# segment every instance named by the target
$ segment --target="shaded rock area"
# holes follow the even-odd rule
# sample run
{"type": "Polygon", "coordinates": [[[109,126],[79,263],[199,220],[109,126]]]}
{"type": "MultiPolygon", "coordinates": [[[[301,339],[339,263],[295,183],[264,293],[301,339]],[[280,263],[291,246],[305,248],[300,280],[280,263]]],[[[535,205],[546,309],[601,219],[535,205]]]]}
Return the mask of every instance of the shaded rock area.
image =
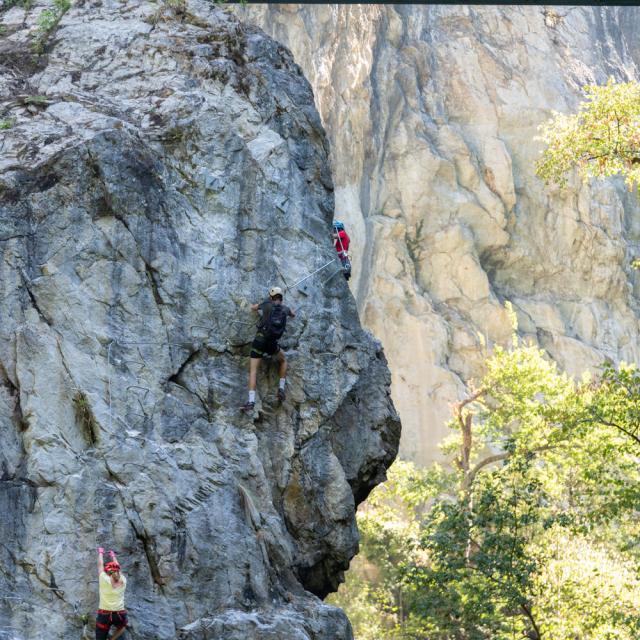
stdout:
{"type": "Polygon", "coordinates": [[[511,324],[503,303],[510,300],[517,314],[521,335],[542,347],[570,376],[595,369],[606,359],[640,362],[640,272],[632,270],[631,260],[640,254],[640,205],[619,179],[582,185],[572,176],[567,189],[545,186],[533,173],[543,143],[536,139],[538,127],[556,111],[576,111],[585,84],[604,83],[610,75],[619,80],[640,79],[639,7],[292,4],[260,4],[237,8],[243,19],[256,22],[291,50],[310,81],[330,141],[336,191],[336,216],[344,220],[352,239],[353,276],[351,283],[364,324],[382,340],[393,374],[393,398],[403,421],[402,455],[425,464],[439,457],[438,445],[446,434],[451,405],[466,395],[469,381],[481,375],[487,347],[510,342],[511,324]]]}
{"type": "Polygon", "coordinates": [[[345,614],[318,599],[336,588],[358,544],[354,507],[382,480],[396,453],[401,429],[389,395],[390,376],[380,344],[360,326],[354,299],[334,264],[298,287],[288,287],[336,256],[328,234],[334,203],[327,142],[308,83],[286,48],[207,2],[163,3],[109,1],[76,3],[44,39],[37,26],[48,1],[0,12],[0,256],[0,637],[13,639],[90,638],[97,601],[96,546],[116,549],[128,580],[127,599],[133,638],[347,640],[353,636],[345,614]],[[249,309],[274,282],[285,288],[285,300],[298,311],[281,343],[290,362],[287,401],[276,404],[277,367],[265,361],[259,378],[257,410],[253,418],[238,412],[246,397],[248,355],[256,321],[249,309]],[[34,54],[34,38],[43,40],[43,54],[34,54]]]}

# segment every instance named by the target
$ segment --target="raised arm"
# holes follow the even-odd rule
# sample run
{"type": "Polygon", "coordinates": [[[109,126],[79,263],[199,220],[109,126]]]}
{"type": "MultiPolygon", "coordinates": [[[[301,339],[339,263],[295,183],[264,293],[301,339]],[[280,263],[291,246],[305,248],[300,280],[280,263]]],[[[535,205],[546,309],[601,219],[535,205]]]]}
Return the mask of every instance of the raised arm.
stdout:
{"type": "Polygon", "coordinates": [[[104,550],[102,547],[98,547],[97,551],[98,553],[98,571],[99,575],[104,572],[104,563],[103,558],[104,550]]]}
{"type": "Polygon", "coordinates": [[[291,308],[289,306],[289,313],[290,317],[294,318],[296,315],[295,311],[291,308]]]}
{"type": "Polygon", "coordinates": [[[109,553],[108,551],[111,560],[117,562],[117,558],[115,553],[113,550],[109,550],[109,553]]]}
{"type": "Polygon", "coordinates": [[[258,311],[260,304],[258,303],[254,304],[252,304],[250,308],[251,308],[252,311],[258,311]]]}

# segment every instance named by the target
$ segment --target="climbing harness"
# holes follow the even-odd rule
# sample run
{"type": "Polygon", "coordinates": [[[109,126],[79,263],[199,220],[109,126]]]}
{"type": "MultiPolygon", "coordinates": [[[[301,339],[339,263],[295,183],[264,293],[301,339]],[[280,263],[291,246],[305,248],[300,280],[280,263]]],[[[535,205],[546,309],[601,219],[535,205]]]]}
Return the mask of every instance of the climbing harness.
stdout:
{"type": "Polygon", "coordinates": [[[111,626],[115,626],[118,629],[128,626],[128,613],[126,609],[114,611],[99,609],[96,612],[96,636],[97,638],[100,630],[102,636],[106,638],[109,630],[111,626]],[[113,620],[115,615],[118,620],[113,620]]]}
{"type": "Polygon", "coordinates": [[[112,619],[112,618],[114,614],[121,615],[125,615],[127,614],[127,610],[125,609],[117,611],[98,609],[96,613],[105,615],[109,615],[109,620],[111,624],[113,624],[112,619]]]}

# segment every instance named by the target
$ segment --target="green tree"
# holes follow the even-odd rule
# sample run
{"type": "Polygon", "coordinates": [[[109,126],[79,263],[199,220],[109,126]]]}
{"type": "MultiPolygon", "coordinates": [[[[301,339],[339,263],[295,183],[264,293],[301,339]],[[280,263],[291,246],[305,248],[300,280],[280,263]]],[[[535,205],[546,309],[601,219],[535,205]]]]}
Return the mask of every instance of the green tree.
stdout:
{"type": "Polygon", "coordinates": [[[640,584],[637,579],[637,541],[640,476],[638,466],[640,415],[640,374],[633,366],[607,367],[596,380],[586,377],[578,384],[566,376],[535,347],[515,341],[511,349],[497,348],[487,362],[486,374],[474,391],[455,408],[451,425],[454,432],[445,449],[455,463],[451,469],[418,470],[405,462],[391,468],[389,482],[375,491],[359,517],[362,539],[358,573],[347,573],[347,583],[334,600],[353,618],[357,640],[505,640],[523,637],[554,640],[628,640],[638,637],[640,584]]]}
{"type": "Polygon", "coordinates": [[[614,429],[628,438],[633,447],[640,453],[640,372],[637,367],[623,362],[617,369],[610,363],[605,364],[601,378],[595,386],[596,391],[590,406],[590,416],[593,421],[605,425],[614,429]]]}
{"type": "Polygon", "coordinates": [[[583,87],[586,100],[580,103],[578,113],[566,115],[556,112],[548,122],[541,126],[541,139],[547,145],[536,167],[536,172],[546,183],[553,182],[565,185],[567,173],[575,167],[583,180],[593,177],[602,178],[622,174],[630,190],[635,183],[640,189],[640,84],[636,82],[618,83],[611,77],[605,86],[591,85],[583,87]]]}
{"type": "Polygon", "coordinates": [[[375,640],[403,638],[415,596],[415,584],[403,579],[408,567],[424,562],[424,554],[420,547],[421,523],[435,497],[444,494],[453,486],[455,473],[436,465],[428,469],[419,469],[409,462],[397,460],[389,471],[388,480],[377,488],[360,508],[358,522],[361,535],[360,554],[355,558],[347,575],[347,583],[330,599],[333,603],[346,610],[357,634],[358,640],[375,640]]]}
{"type": "Polygon", "coordinates": [[[547,550],[547,558],[534,578],[540,617],[544,622],[548,638],[579,638],[583,640],[631,640],[638,637],[640,630],[638,612],[640,608],[640,581],[638,577],[637,564],[626,554],[617,553],[613,545],[594,542],[591,536],[574,533],[561,526],[555,526],[545,531],[543,539],[538,544],[547,550]]]}

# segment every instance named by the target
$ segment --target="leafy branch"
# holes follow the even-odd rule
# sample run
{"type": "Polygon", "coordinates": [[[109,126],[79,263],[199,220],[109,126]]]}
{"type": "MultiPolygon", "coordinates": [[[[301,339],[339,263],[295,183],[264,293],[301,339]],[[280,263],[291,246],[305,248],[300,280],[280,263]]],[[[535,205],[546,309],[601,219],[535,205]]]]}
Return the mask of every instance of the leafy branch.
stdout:
{"type": "Polygon", "coordinates": [[[545,142],[545,148],[536,165],[536,174],[547,183],[556,183],[562,186],[566,185],[568,174],[575,168],[583,181],[593,178],[601,179],[616,175],[622,175],[630,190],[634,185],[640,190],[640,84],[636,82],[618,83],[611,77],[606,85],[590,85],[584,87],[586,100],[581,102],[577,113],[567,115],[555,112],[552,118],[539,127],[541,134],[537,139],[545,142]]]}
{"type": "Polygon", "coordinates": [[[46,9],[41,12],[37,19],[37,25],[36,36],[32,46],[35,53],[42,54],[48,40],[57,27],[60,21],[65,14],[71,7],[71,0],[54,0],[54,5],[52,9],[46,9]]]}

